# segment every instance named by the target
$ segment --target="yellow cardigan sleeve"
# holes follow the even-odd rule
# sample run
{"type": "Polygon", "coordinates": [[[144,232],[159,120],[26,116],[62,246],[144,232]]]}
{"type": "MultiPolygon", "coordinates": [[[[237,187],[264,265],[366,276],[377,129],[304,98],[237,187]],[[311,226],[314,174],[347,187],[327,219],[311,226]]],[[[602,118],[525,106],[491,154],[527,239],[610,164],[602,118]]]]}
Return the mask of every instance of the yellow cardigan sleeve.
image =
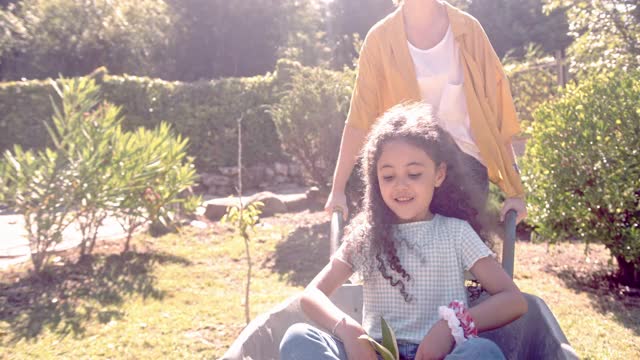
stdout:
{"type": "Polygon", "coordinates": [[[520,125],[518,120],[514,101],[512,96],[508,79],[499,60],[498,59],[496,66],[498,67],[497,76],[497,107],[499,115],[498,116],[498,124],[502,140],[506,142],[521,131],[520,125]]]}
{"type": "Polygon", "coordinates": [[[377,48],[380,46],[376,42],[375,38],[369,33],[365,39],[361,50],[357,68],[357,74],[354,88],[352,93],[349,112],[347,117],[346,124],[352,127],[368,131],[379,115],[379,88],[378,81],[383,75],[376,64],[380,64],[377,48]]]}

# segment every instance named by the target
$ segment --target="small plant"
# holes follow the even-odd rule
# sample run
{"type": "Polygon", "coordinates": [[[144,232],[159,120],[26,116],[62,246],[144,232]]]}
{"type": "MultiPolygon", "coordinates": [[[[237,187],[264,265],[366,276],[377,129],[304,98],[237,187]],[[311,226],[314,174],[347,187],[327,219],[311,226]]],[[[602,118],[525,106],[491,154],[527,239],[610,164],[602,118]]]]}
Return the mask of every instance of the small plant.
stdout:
{"type": "Polygon", "coordinates": [[[372,346],[377,353],[381,355],[384,360],[399,360],[399,352],[396,338],[395,334],[391,328],[385,320],[381,316],[381,326],[383,339],[382,340],[382,344],[380,344],[368,335],[362,335],[357,339],[366,340],[372,346]]]}
{"type": "Polygon", "coordinates": [[[245,320],[248,325],[250,321],[250,307],[249,302],[252,264],[250,250],[250,238],[249,231],[253,231],[254,227],[258,223],[261,210],[264,204],[258,201],[252,203],[245,207],[242,201],[242,118],[237,119],[238,129],[238,166],[239,170],[238,175],[238,193],[239,205],[227,207],[225,215],[221,219],[221,223],[234,223],[238,232],[244,241],[247,264],[247,278],[245,294],[245,320]]]}

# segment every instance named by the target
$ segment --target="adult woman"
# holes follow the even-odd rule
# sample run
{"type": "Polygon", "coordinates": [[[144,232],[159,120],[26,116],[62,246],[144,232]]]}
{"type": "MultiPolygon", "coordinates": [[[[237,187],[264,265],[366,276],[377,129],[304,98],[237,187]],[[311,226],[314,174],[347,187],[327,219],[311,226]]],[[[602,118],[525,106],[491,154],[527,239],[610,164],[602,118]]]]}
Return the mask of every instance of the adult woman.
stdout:
{"type": "Polygon", "coordinates": [[[488,193],[488,179],[500,186],[506,198],[501,211],[501,220],[509,209],[517,210],[519,222],[526,217],[524,193],[511,143],[511,137],[520,131],[507,79],[498,58],[481,26],[476,19],[445,2],[434,0],[399,0],[395,11],[372,27],[365,39],[360,55],[357,78],[352,97],[350,110],[344,129],[331,192],[325,207],[328,212],[341,207],[346,218],[347,210],[344,192],[347,180],[355,164],[357,156],[374,121],[388,109],[397,104],[410,101],[425,101],[433,106],[442,127],[451,133],[459,147],[466,155],[465,165],[472,167],[477,181],[486,183],[484,192],[488,193]]]}

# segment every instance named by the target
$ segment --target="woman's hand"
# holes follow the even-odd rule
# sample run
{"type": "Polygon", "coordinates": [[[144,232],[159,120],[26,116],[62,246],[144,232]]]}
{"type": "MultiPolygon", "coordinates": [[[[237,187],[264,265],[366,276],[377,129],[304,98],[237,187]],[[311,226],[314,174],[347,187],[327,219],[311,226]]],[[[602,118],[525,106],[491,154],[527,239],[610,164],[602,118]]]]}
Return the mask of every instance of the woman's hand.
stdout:
{"type": "Polygon", "coordinates": [[[348,209],[347,205],[346,198],[344,191],[340,192],[332,189],[330,194],[325,205],[325,210],[330,216],[334,209],[338,208],[342,210],[343,218],[346,221],[348,217],[348,209]]]}
{"type": "Polygon", "coordinates": [[[526,204],[522,198],[516,197],[512,197],[506,199],[503,204],[500,214],[500,221],[504,223],[506,213],[513,208],[517,213],[517,217],[516,224],[519,223],[527,217],[527,213],[526,204]]]}
{"type": "Polygon", "coordinates": [[[432,327],[427,335],[423,339],[418,348],[415,360],[423,360],[442,359],[450,353],[453,347],[455,341],[447,324],[444,320],[440,320],[432,327]]]}

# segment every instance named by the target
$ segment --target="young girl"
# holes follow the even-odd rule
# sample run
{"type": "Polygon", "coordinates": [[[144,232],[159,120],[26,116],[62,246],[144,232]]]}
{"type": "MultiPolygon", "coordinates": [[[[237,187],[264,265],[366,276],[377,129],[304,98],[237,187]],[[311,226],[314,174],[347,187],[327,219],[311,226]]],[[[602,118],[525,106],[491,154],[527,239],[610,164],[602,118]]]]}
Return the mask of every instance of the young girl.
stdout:
{"type": "Polygon", "coordinates": [[[374,121],[389,108],[408,101],[422,101],[433,106],[442,127],[450,133],[460,148],[463,164],[481,186],[478,190],[487,198],[490,180],[501,188],[506,198],[501,211],[501,219],[510,208],[516,210],[519,221],[526,217],[524,192],[512,148],[511,137],[519,132],[519,125],[507,78],[501,64],[480,23],[470,15],[441,0],[393,0],[398,6],[396,10],[371,28],[364,41],[360,54],[358,72],[344,129],[331,190],[325,208],[330,213],[336,208],[341,208],[346,220],[348,211],[345,194],[345,186],[354,166],[359,151],[374,121]]]}
{"type": "Polygon", "coordinates": [[[307,316],[329,332],[322,331],[306,324],[294,324],[284,336],[280,348],[281,359],[377,359],[369,343],[357,338],[366,333],[375,339],[381,339],[380,317],[384,318],[395,332],[402,359],[479,359],[504,358],[500,350],[492,341],[476,337],[477,332],[497,328],[515,320],[527,311],[527,303],[517,287],[492,256],[491,251],[477,235],[482,230],[473,198],[477,192],[461,164],[455,142],[435,121],[428,105],[398,105],[383,115],[372,129],[362,150],[365,191],[362,210],[348,227],[343,243],[325,267],[306,288],[301,299],[301,307],[307,316]],[[327,297],[350,277],[352,281],[363,284],[363,321],[362,325],[339,310],[327,297]],[[468,269],[492,297],[469,309],[463,271],[468,269]],[[457,316],[446,306],[464,308],[457,316]],[[462,327],[451,325],[457,321],[453,317],[461,320],[462,327]]]}

